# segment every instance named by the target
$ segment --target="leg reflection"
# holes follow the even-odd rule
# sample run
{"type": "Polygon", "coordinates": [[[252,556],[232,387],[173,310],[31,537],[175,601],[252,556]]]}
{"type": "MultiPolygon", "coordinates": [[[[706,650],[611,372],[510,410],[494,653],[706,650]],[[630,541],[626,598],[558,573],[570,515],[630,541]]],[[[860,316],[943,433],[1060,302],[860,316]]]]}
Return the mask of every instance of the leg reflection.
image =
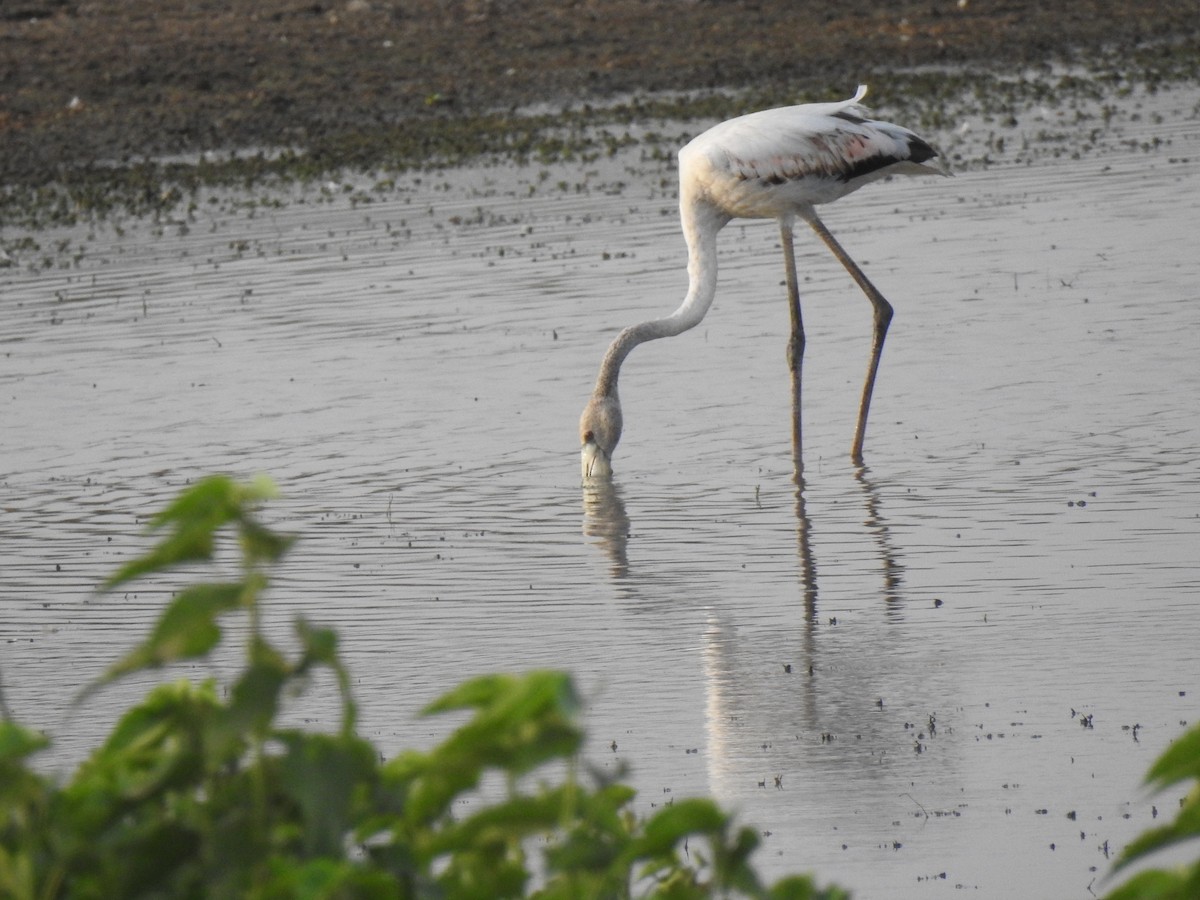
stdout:
{"type": "Polygon", "coordinates": [[[857,466],[854,476],[862,488],[865,500],[866,517],[864,522],[874,535],[878,549],[883,572],[883,599],[889,616],[898,615],[902,597],[903,567],[899,560],[899,555],[894,545],[886,517],[881,513],[881,502],[878,488],[869,476],[869,469],[865,466],[857,466]]]}
{"type": "Polygon", "coordinates": [[[793,410],[792,432],[793,442],[793,479],[795,487],[795,507],[797,522],[797,535],[800,566],[799,572],[805,607],[805,620],[811,635],[811,627],[815,623],[817,594],[816,568],[811,543],[811,525],[806,508],[804,469],[802,445],[801,367],[798,363],[791,371],[793,410]]]}

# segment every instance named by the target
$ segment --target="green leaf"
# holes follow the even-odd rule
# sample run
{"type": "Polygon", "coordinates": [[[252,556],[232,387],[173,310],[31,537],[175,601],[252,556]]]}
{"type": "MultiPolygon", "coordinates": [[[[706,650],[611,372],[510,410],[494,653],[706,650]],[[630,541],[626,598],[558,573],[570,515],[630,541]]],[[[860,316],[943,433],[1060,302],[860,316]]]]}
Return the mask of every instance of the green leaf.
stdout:
{"type": "Polygon", "coordinates": [[[767,900],[850,900],[851,896],[848,892],[835,887],[823,889],[818,889],[810,878],[796,875],[787,877],[772,885],[766,893],[767,900]]]}
{"type": "Polygon", "coordinates": [[[0,721],[0,897],[34,895],[34,890],[18,891],[15,886],[32,883],[32,858],[19,852],[23,842],[27,847],[32,843],[30,839],[56,791],[54,782],[40,775],[29,766],[26,759],[48,745],[49,741],[41,735],[10,722],[0,721]],[[20,837],[23,831],[28,836],[24,841],[20,837]]]}
{"type": "Polygon", "coordinates": [[[340,856],[344,851],[346,836],[352,829],[354,802],[370,794],[376,779],[375,750],[361,739],[291,731],[273,735],[287,747],[284,755],[277,761],[281,787],[297,804],[303,814],[303,840],[305,852],[310,855],[340,856]]]}
{"type": "Polygon", "coordinates": [[[165,509],[150,520],[147,530],[154,531],[173,525],[175,530],[150,551],[123,566],[105,582],[104,587],[108,589],[148,573],[165,570],[180,563],[208,560],[212,557],[215,533],[224,525],[234,520],[239,514],[238,491],[236,483],[228,476],[211,476],[198,482],[180,495],[165,509]]]}
{"type": "MultiPolygon", "coordinates": [[[[1126,847],[1113,866],[1113,872],[1119,871],[1132,863],[1175,844],[1200,837],[1200,786],[1194,786],[1174,821],[1166,825],[1144,832],[1126,847]]],[[[1152,765],[1146,780],[1160,790],[1178,782],[1190,779],[1200,779],[1200,726],[1191,729],[1171,744],[1152,765]]]]}
{"type": "Polygon", "coordinates": [[[1200,803],[1194,795],[1182,808],[1175,820],[1165,826],[1142,833],[1126,847],[1114,866],[1113,871],[1119,871],[1132,862],[1181,842],[1200,837],[1200,803]]]}
{"type": "Polygon", "coordinates": [[[719,834],[728,824],[728,817],[710,800],[698,798],[690,798],[677,801],[659,811],[645,824],[641,838],[633,846],[637,857],[659,857],[672,852],[678,843],[693,834],[719,834]]]}
{"type": "Polygon", "coordinates": [[[197,686],[185,680],[156,686],[141,704],[131,709],[123,715],[99,752],[103,754],[125,750],[145,743],[145,734],[156,731],[165,725],[169,731],[184,734],[190,741],[202,727],[204,722],[219,708],[212,681],[197,686]]]}
{"type": "Polygon", "coordinates": [[[193,831],[158,815],[157,811],[144,807],[138,811],[142,814],[142,820],[128,823],[115,835],[106,835],[104,867],[111,873],[111,896],[132,897],[153,896],[169,885],[174,874],[193,859],[199,848],[200,836],[193,831]]]}
{"type": "Polygon", "coordinates": [[[422,716],[457,710],[486,707],[515,688],[519,679],[512,675],[495,674],[476,677],[460,684],[450,691],[445,693],[422,710],[422,716]]]}
{"type": "Polygon", "coordinates": [[[184,590],[167,606],[148,639],[108,669],[99,682],[106,683],[132,671],[162,666],[179,660],[203,656],[220,641],[221,632],[216,620],[221,614],[245,605],[246,587],[241,583],[195,585],[184,590]]]}
{"type": "Polygon", "coordinates": [[[273,534],[252,520],[248,511],[254,504],[275,496],[276,490],[270,480],[262,477],[241,485],[228,476],[218,475],[202,479],[175,499],[167,508],[150,520],[148,530],[155,531],[171,526],[171,532],[147,553],[122,567],[103,584],[107,590],[146,574],[164,571],[183,563],[205,561],[212,559],[216,533],[223,527],[234,522],[240,523],[244,548],[252,562],[261,558],[274,561],[287,549],[292,539],[273,534]]]}
{"type": "Polygon", "coordinates": [[[577,752],[583,736],[573,720],[579,703],[569,676],[556,672],[533,672],[523,676],[488,676],[468,681],[426,708],[426,713],[475,707],[477,713],[430,754],[406,754],[387,766],[389,783],[407,783],[406,812],[413,822],[429,822],[444,814],[457,795],[476,786],[484,772],[494,768],[516,777],[552,759],[567,759],[577,752]]]}
{"type": "Polygon", "coordinates": [[[533,671],[522,675],[492,674],[471,679],[461,684],[425,708],[425,715],[460,709],[474,708],[479,709],[490,708],[496,712],[519,717],[550,709],[565,717],[577,715],[579,703],[570,675],[556,671],[533,671]]]}
{"type": "Polygon", "coordinates": [[[247,516],[242,515],[239,525],[239,535],[243,551],[248,562],[253,565],[262,562],[274,563],[280,559],[295,542],[295,536],[279,534],[265,527],[247,516]]]}
{"type": "Polygon", "coordinates": [[[50,742],[45,736],[8,721],[0,720],[0,766],[21,760],[47,747],[50,742]]]}
{"type": "Polygon", "coordinates": [[[301,618],[296,621],[296,631],[302,643],[304,654],[296,669],[298,673],[306,672],[312,665],[321,664],[332,669],[337,678],[342,699],[343,712],[342,733],[346,735],[353,733],[357,720],[357,706],[353,698],[350,675],[337,653],[338,640],[336,632],[330,629],[314,628],[305,619],[301,618]]]}
{"type": "Polygon", "coordinates": [[[473,707],[477,708],[477,714],[440,746],[439,753],[454,757],[475,768],[494,766],[513,774],[521,774],[551,759],[568,757],[577,751],[582,735],[574,723],[580,704],[570,677],[562,672],[535,671],[522,676],[487,676],[469,681],[429,706],[425,713],[473,707]]]}
{"type": "Polygon", "coordinates": [[[336,669],[343,668],[337,653],[338,639],[336,632],[331,629],[315,628],[303,619],[298,619],[296,625],[297,634],[301,638],[306,657],[315,662],[321,663],[336,669]]]}
{"type": "Polygon", "coordinates": [[[1189,778],[1200,780],[1200,727],[1194,727],[1170,744],[1153,765],[1147,776],[1147,782],[1154,783],[1160,789],[1189,778]]]}
{"type": "Polygon", "coordinates": [[[290,898],[290,900],[332,900],[336,898],[360,898],[364,900],[398,900],[402,895],[397,880],[383,872],[374,871],[345,860],[316,859],[298,863],[290,859],[274,859],[270,861],[271,876],[258,895],[264,897],[290,898]]]}
{"type": "Polygon", "coordinates": [[[1196,894],[1188,886],[1188,880],[1182,871],[1147,870],[1136,875],[1106,896],[1105,900],[1195,900],[1196,894]]]}
{"type": "Polygon", "coordinates": [[[535,796],[517,796],[486,806],[463,820],[449,824],[438,832],[428,846],[429,851],[436,854],[464,851],[500,840],[519,841],[528,836],[552,831],[561,824],[569,803],[571,791],[561,787],[535,796]]]}
{"type": "Polygon", "coordinates": [[[223,746],[225,741],[250,735],[263,736],[267,733],[278,709],[280,693],[292,671],[286,660],[268,645],[259,640],[252,652],[252,661],[231,689],[229,703],[215,723],[217,746],[223,746]]]}
{"type": "Polygon", "coordinates": [[[750,861],[760,842],[758,834],[752,828],[744,827],[736,832],[732,841],[725,838],[724,834],[714,834],[711,839],[715,873],[714,880],[723,887],[736,889],[746,894],[756,896],[763,891],[750,861]]]}
{"type": "Polygon", "coordinates": [[[205,772],[202,735],[205,724],[215,712],[217,705],[211,683],[198,687],[184,681],[156,687],[142,703],[123,715],[109,738],[78,770],[75,777],[63,792],[72,826],[82,834],[97,832],[126,814],[130,807],[156,802],[167,791],[198,783],[205,772]]]}

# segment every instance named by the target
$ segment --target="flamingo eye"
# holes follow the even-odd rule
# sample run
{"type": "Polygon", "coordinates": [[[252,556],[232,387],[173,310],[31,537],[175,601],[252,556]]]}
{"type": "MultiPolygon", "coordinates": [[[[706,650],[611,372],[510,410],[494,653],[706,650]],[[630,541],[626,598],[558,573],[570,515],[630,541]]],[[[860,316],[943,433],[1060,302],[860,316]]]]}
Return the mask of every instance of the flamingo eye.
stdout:
{"type": "Polygon", "coordinates": [[[594,432],[591,430],[589,430],[584,433],[583,438],[584,443],[592,442],[594,439],[594,432]]]}

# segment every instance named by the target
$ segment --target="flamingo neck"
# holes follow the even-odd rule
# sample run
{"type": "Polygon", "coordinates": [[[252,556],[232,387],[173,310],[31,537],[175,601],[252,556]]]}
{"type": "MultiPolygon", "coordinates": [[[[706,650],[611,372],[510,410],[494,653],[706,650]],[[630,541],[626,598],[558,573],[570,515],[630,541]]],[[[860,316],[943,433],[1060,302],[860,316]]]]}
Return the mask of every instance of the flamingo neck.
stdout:
{"type": "Polygon", "coordinates": [[[681,199],[681,222],[688,251],[689,288],[681,305],[669,316],[639,323],[623,329],[609,347],[603,359],[594,391],[594,397],[617,397],[617,384],[621,366],[628,355],[636,346],[647,341],[674,336],[695,327],[705,316],[715,296],[717,281],[716,235],[730,218],[706,204],[681,199]]]}

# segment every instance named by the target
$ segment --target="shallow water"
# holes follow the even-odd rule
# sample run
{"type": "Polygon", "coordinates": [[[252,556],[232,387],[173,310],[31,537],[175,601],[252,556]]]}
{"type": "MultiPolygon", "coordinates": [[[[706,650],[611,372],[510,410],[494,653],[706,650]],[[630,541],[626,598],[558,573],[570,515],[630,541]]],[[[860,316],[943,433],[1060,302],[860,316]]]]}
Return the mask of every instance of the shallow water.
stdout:
{"type": "MultiPolygon", "coordinates": [[[[693,333],[638,349],[621,378],[627,424],[612,490],[579,488],[576,421],[606,344],[623,324],[673,310],[685,286],[671,171],[638,155],[545,169],[496,167],[405,178],[391,191],[298,190],[285,207],[204,201],[189,222],[134,222],[37,236],[44,249],[1,271],[2,671],[7,701],[23,721],[57,735],[53,766],[79,758],[146,683],[121,684],[69,714],[71,696],[146,629],[169,587],[97,597],[96,583],[145,543],[142,522],[191,479],[211,471],[272,474],[285,494],[267,516],[302,538],[270,596],[273,628],[300,614],[339,628],[369,734],[387,754],[435,740],[449,724],[413,716],[438,693],[473,673],[546,667],[570,668],[588,697],[589,757],[603,767],[629,764],[643,812],[676,796],[711,792],[764,833],[761,861],[771,874],[807,869],[869,897],[931,897],[963,889],[988,897],[1091,897],[1120,847],[1177,801],[1146,796],[1139,783],[1153,757],[1193,719],[1200,690],[1200,458],[1200,372],[1193,349],[1200,320],[1193,203],[1200,190],[1199,91],[1188,87],[1131,110],[1091,152],[870,187],[826,211],[825,220],[896,307],[860,472],[847,459],[870,327],[869,306],[818,242],[798,233],[807,329],[802,493],[797,494],[784,346],[787,319],[774,225],[734,222],[721,236],[721,284],[713,311],[693,333]]],[[[336,710],[320,684],[290,715],[325,726],[336,710]]]]}

